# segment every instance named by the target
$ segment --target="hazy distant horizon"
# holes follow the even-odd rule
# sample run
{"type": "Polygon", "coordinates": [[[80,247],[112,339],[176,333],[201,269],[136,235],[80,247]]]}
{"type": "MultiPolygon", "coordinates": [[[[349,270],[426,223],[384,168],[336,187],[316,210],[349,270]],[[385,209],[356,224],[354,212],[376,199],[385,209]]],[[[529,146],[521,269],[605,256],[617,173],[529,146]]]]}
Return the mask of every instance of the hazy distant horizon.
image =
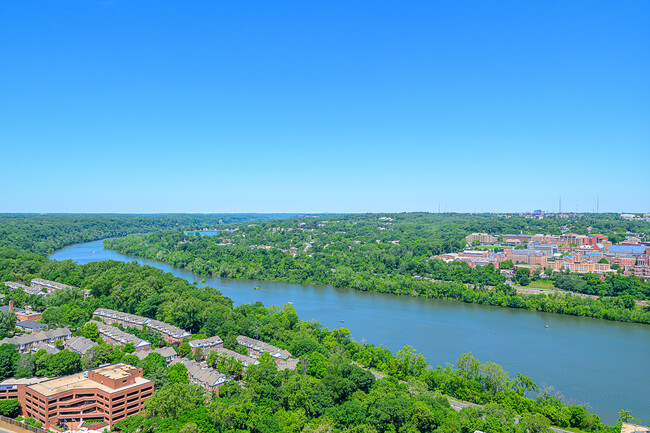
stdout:
{"type": "MultiPolygon", "coordinates": [[[[73,211],[69,212],[63,211],[48,212],[34,211],[17,212],[7,211],[0,211],[0,215],[268,215],[297,216],[304,215],[308,216],[313,215],[343,215],[366,214],[390,214],[413,213],[448,214],[482,214],[497,215],[501,214],[514,215],[529,213],[539,210],[546,214],[556,214],[559,212],[541,209],[534,209],[532,210],[504,211],[487,211],[483,212],[442,210],[440,212],[436,211],[420,210],[394,211],[361,211],[357,212],[339,211],[327,211],[315,212],[297,211],[293,212],[281,211],[271,211],[267,212],[263,211],[209,211],[203,212],[199,211],[191,212],[178,211],[134,212],[115,212],[111,211],[103,212],[91,212],[73,211]]],[[[592,214],[596,215],[603,214],[618,215],[627,213],[634,214],[643,214],[650,213],[650,210],[632,211],[602,211],[598,212],[586,211],[563,210],[562,214],[592,214]]]]}

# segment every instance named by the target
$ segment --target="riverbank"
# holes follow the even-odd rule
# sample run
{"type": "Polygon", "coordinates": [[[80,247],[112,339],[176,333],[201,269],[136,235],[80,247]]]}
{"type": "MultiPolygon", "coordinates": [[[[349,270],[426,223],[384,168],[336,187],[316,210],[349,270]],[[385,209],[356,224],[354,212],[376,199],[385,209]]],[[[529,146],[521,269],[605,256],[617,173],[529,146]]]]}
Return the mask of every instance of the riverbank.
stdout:
{"type": "Polygon", "coordinates": [[[467,303],[600,319],[632,323],[650,324],[650,309],[636,305],[626,306],[615,298],[596,299],[559,293],[551,294],[529,294],[519,293],[503,283],[504,278],[497,269],[487,267],[473,269],[467,266],[428,259],[421,263],[421,275],[359,272],[355,272],[349,267],[326,268],[308,255],[296,256],[279,253],[268,254],[255,249],[235,247],[233,251],[204,238],[178,241],[178,234],[173,232],[161,233],[159,238],[146,235],[130,236],[104,242],[104,246],[117,252],[160,261],[198,273],[202,277],[207,276],[225,278],[248,279],[297,284],[329,284],[339,288],[434,299],[457,300],[467,303]],[[431,273],[441,274],[443,278],[427,275],[431,273]],[[491,290],[489,286],[496,286],[496,290],[491,290]]]}
{"type": "Polygon", "coordinates": [[[553,385],[554,393],[560,391],[566,401],[587,404],[590,411],[599,413],[607,424],[615,424],[619,409],[630,409],[635,416],[644,420],[650,417],[642,390],[650,388],[650,380],[644,360],[650,358],[650,327],[639,325],[516,309],[500,308],[454,301],[401,296],[337,288],[325,285],[303,285],[251,280],[207,277],[157,261],[124,255],[104,248],[101,241],[65,247],[49,257],[58,260],[70,259],[83,263],[105,260],[116,260],[153,266],[192,282],[196,281],[199,287],[213,286],[240,305],[260,301],[267,305],[281,305],[292,301],[301,319],[318,321],[330,329],[347,327],[356,341],[381,344],[393,351],[398,351],[406,344],[412,345],[434,365],[442,365],[469,351],[479,358],[496,362],[511,372],[524,372],[543,387],[553,385]],[[638,356],[627,359],[620,356],[634,346],[638,356]]]}

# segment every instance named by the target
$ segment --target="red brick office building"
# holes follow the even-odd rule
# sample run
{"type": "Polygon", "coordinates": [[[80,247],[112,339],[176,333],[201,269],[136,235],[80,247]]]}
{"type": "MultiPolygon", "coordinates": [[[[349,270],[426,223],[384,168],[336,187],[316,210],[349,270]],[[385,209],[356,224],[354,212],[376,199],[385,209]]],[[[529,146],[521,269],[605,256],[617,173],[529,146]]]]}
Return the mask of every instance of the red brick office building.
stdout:
{"type": "Polygon", "coordinates": [[[141,412],[144,401],[152,396],[154,388],[154,382],[143,377],[142,369],[123,363],[117,363],[72,375],[44,381],[22,387],[15,392],[22,405],[23,416],[32,417],[43,423],[43,429],[54,428],[64,429],[85,419],[102,419],[110,425],[127,417],[141,412]]]}

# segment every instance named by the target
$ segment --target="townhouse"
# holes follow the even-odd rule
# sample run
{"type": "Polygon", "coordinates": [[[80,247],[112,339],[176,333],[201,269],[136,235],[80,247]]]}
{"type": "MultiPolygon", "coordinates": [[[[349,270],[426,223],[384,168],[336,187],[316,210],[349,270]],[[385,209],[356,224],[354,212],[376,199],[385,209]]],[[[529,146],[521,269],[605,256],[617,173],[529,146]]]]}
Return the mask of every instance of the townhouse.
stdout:
{"type": "Polygon", "coordinates": [[[77,337],[73,337],[64,343],[64,348],[77,353],[81,355],[85,355],[89,350],[98,345],[99,344],[89,339],[84,337],[79,336],[77,337]]]}
{"type": "Polygon", "coordinates": [[[243,365],[245,370],[249,365],[256,365],[260,362],[256,359],[222,347],[216,349],[217,355],[221,357],[233,358],[238,361],[243,365]]]}
{"type": "Polygon", "coordinates": [[[143,351],[135,352],[135,355],[141,360],[145,359],[149,354],[154,353],[159,354],[165,358],[168,365],[173,362],[177,355],[177,353],[173,347],[163,347],[147,351],[143,351]]]}
{"type": "Polygon", "coordinates": [[[195,356],[201,350],[205,358],[212,351],[223,347],[223,340],[217,336],[207,338],[203,339],[192,340],[188,342],[195,356]]]}
{"type": "Polygon", "coordinates": [[[46,331],[41,331],[29,334],[19,335],[12,337],[8,337],[0,340],[0,344],[13,344],[21,354],[26,354],[30,353],[32,347],[37,343],[47,343],[52,344],[57,340],[61,340],[64,342],[73,336],[71,332],[68,328],[59,328],[46,331]]]}
{"type": "Polygon", "coordinates": [[[37,278],[33,278],[30,283],[30,286],[34,289],[41,291],[44,289],[48,294],[58,290],[64,289],[71,288],[71,286],[53,281],[37,278]]]}
{"type": "Polygon", "coordinates": [[[47,294],[47,292],[37,288],[33,287],[26,286],[22,284],[15,282],[4,282],[3,284],[13,290],[18,289],[19,289],[23,290],[26,294],[31,295],[36,295],[43,296],[47,294]]]}
{"type": "Polygon", "coordinates": [[[199,386],[204,389],[206,393],[213,391],[218,392],[221,385],[225,383],[227,379],[225,375],[203,363],[199,363],[193,360],[190,360],[186,358],[178,358],[171,364],[182,363],[186,368],[188,377],[191,383],[199,386]]]}
{"type": "Polygon", "coordinates": [[[136,327],[140,329],[148,328],[160,334],[167,343],[172,344],[180,344],[186,338],[191,337],[191,333],[175,326],[157,320],[131,314],[108,309],[101,308],[94,311],[93,317],[100,318],[106,323],[118,323],[125,327],[136,327]]]}
{"type": "Polygon", "coordinates": [[[278,363],[285,361],[292,357],[288,351],[258,340],[245,336],[241,335],[237,337],[237,344],[244,346],[247,350],[248,356],[255,359],[260,357],[262,353],[268,353],[278,363]]]}
{"type": "Polygon", "coordinates": [[[151,343],[132,334],[122,331],[114,326],[98,323],[97,328],[100,337],[106,342],[113,345],[123,345],[131,343],[135,346],[135,352],[151,350],[151,343]]]}

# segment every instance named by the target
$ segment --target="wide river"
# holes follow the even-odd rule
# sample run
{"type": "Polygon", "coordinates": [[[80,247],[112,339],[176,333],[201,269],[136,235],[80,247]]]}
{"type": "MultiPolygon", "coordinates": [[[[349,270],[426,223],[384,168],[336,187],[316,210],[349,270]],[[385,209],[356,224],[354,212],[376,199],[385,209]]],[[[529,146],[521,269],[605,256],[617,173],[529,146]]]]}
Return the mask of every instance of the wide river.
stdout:
{"type": "MultiPolygon", "coordinates": [[[[608,425],[616,423],[619,409],[629,409],[637,419],[650,423],[650,326],[624,323],[462,303],[356,291],[331,287],[215,278],[208,278],[201,286],[211,285],[239,304],[261,301],[266,305],[292,303],[303,321],[313,319],[331,329],[344,326],[350,330],[355,341],[384,345],[395,352],[407,344],[414,346],[433,366],[454,363],[460,354],[469,352],[482,361],[492,361],[501,365],[513,376],[518,372],[529,376],[542,387],[547,386],[563,396],[565,403],[585,404],[590,411],[599,414],[608,425]]],[[[102,241],[67,246],[49,256],[56,260],[71,259],[81,264],[104,260],[134,261],[159,268],[191,282],[201,281],[203,277],[183,269],[175,269],[164,263],[132,257],[104,249],[102,241]]]]}

